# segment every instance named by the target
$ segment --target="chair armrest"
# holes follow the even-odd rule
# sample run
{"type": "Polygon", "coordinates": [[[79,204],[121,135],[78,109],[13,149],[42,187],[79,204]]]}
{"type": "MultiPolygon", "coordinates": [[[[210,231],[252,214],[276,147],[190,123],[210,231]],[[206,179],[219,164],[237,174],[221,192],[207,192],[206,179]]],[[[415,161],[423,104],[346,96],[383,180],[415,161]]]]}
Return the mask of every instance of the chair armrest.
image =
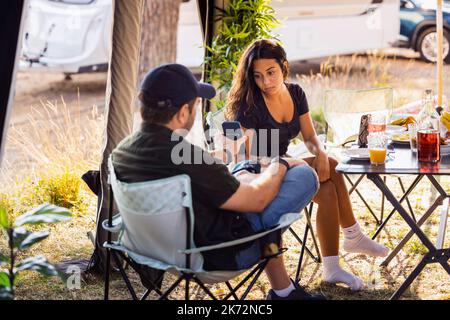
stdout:
{"type": "Polygon", "coordinates": [[[293,223],[301,218],[301,213],[288,213],[283,215],[280,219],[279,224],[268,230],[246,237],[226,242],[215,245],[200,247],[187,250],[180,250],[179,253],[187,254],[202,253],[200,252],[210,251],[223,248],[230,247],[249,242],[263,237],[266,235],[278,230],[289,227],[293,223]]]}
{"type": "Polygon", "coordinates": [[[104,220],[102,223],[102,227],[107,231],[114,233],[118,233],[122,228],[123,222],[122,224],[122,219],[119,213],[112,218],[112,226],[109,226],[108,219],[104,220]]]}

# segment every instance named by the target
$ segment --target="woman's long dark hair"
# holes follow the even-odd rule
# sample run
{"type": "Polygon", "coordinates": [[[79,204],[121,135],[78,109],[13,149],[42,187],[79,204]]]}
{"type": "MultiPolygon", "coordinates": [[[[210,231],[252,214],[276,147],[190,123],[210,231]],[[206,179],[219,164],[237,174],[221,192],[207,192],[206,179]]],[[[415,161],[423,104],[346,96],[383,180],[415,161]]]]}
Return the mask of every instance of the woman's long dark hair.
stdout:
{"type": "Polygon", "coordinates": [[[228,95],[225,113],[226,118],[232,120],[236,118],[240,106],[244,104],[250,108],[245,112],[248,113],[254,106],[254,91],[257,86],[254,79],[253,68],[253,61],[260,59],[275,59],[282,69],[285,80],[288,75],[288,63],[285,51],[281,45],[272,40],[262,39],[254,42],[245,50],[239,61],[235,76],[230,90],[228,95]]]}

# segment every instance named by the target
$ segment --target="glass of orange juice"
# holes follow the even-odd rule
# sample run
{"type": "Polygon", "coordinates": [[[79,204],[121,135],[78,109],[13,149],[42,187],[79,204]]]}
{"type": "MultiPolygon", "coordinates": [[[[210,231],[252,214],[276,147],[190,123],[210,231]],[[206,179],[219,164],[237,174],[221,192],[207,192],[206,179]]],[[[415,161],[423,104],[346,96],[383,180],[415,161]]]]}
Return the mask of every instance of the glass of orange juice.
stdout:
{"type": "Polygon", "coordinates": [[[376,165],[382,165],[386,162],[387,148],[387,140],[388,142],[387,136],[383,133],[371,133],[368,137],[368,143],[369,155],[371,164],[376,165]]]}

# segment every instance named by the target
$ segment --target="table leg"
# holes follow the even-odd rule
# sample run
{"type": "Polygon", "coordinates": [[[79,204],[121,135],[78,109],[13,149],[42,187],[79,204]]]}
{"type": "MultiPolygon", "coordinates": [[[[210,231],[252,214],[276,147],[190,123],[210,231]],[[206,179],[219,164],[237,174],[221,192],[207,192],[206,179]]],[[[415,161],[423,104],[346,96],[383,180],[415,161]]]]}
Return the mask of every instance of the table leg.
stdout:
{"type": "Polygon", "coordinates": [[[426,261],[427,257],[425,256],[411,273],[406,279],[400,287],[390,298],[390,300],[398,300],[400,297],[406,290],[420,273],[424,268],[427,264],[426,261]]]}
{"type": "Polygon", "coordinates": [[[449,198],[445,198],[441,213],[440,220],[438,235],[436,247],[439,249],[443,249],[444,243],[446,232],[447,221],[448,217],[449,203],[449,198]]]}
{"type": "Polygon", "coordinates": [[[348,175],[344,174],[345,178],[347,179],[351,186],[351,187],[349,190],[349,195],[351,195],[354,190],[367,208],[376,221],[376,225],[380,225],[381,222],[380,221],[370,206],[356,187],[357,187],[364,177],[364,174],[360,176],[356,182],[354,184],[353,182],[348,175]]]}
{"type": "Polygon", "coordinates": [[[450,197],[450,195],[444,190],[440,184],[435,178],[433,175],[427,175],[427,177],[433,185],[437,191],[438,191],[440,195],[448,197],[450,197]]]}
{"type": "Polygon", "coordinates": [[[368,178],[372,180],[377,187],[384,193],[386,197],[396,209],[405,221],[419,238],[424,245],[431,251],[436,251],[436,249],[429,239],[413,220],[389,189],[378,174],[368,174],[368,178]]]}
{"type": "MultiPolygon", "coordinates": [[[[398,299],[414,280],[420,273],[426,264],[430,263],[428,260],[430,256],[434,257],[438,251],[434,245],[402,206],[383,181],[379,174],[372,173],[367,176],[377,186],[396,209],[414,233],[420,240],[424,246],[426,246],[429,252],[425,256],[419,264],[408,277],[402,285],[390,299],[398,299]]],[[[434,178],[427,176],[433,184],[437,183],[440,188],[436,189],[441,193],[442,189],[434,178]]],[[[441,260],[435,262],[438,262],[447,270],[448,263],[441,260]]],[[[439,198],[443,197],[442,193],[439,198]]]]}
{"type": "MultiPolygon", "coordinates": [[[[414,212],[408,197],[406,197],[406,201],[412,217],[415,222],[417,221],[415,217],[414,212]]],[[[398,180],[403,193],[404,194],[406,193],[401,177],[398,177],[398,180]]]]}
{"type": "Polygon", "coordinates": [[[357,180],[356,182],[353,182],[348,175],[345,175],[345,176],[351,185],[351,187],[348,192],[350,196],[353,193],[359,184],[361,182],[365,175],[363,173],[357,180]]]}
{"type": "MultiPolygon", "coordinates": [[[[383,193],[382,192],[381,197],[382,197],[381,202],[380,223],[381,225],[383,222],[384,213],[385,197],[383,193]]],[[[385,175],[383,178],[383,183],[386,184],[387,177],[385,175]]]]}
{"type": "Polygon", "coordinates": [[[442,249],[444,244],[445,235],[447,223],[448,215],[449,203],[449,199],[450,195],[446,193],[446,192],[434,176],[430,175],[428,177],[430,181],[434,186],[435,188],[441,195],[446,197],[445,201],[443,205],[440,218],[440,222],[438,234],[437,245],[436,245],[438,249],[442,249]]]}
{"type": "MultiPolygon", "coordinates": [[[[381,266],[387,266],[391,261],[398,253],[410,239],[415,233],[415,232],[411,230],[407,234],[401,241],[391,252],[387,258],[381,263],[381,266]]],[[[440,204],[442,200],[442,196],[439,196],[432,205],[422,216],[417,223],[418,227],[422,226],[434,211],[440,204]]]]}
{"type": "MultiPolygon", "coordinates": [[[[399,201],[401,203],[404,201],[415,188],[419,182],[420,182],[423,177],[423,175],[418,175],[408,189],[404,194],[399,201]]],[[[389,214],[383,222],[377,229],[373,236],[372,237],[373,240],[376,239],[379,234],[393,215],[396,211],[395,207],[389,214]]]]}

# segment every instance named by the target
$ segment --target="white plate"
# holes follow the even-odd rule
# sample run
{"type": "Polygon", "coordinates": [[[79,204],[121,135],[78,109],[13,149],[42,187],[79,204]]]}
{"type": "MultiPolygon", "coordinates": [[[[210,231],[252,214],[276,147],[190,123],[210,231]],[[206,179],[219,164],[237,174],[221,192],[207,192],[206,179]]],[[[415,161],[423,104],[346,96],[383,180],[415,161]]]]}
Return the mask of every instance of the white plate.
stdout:
{"type": "Polygon", "coordinates": [[[402,145],[410,145],[410,140],[408,130],[407,132],[397,133],[392,135],[391,138],[393,144],[402,145]],[[407,139],[398,139],[399,137],[399,135],[403,136],[405,136],[401,138],[406,138],[407,136],[407,139]]]}
{"type": "Polygon", "coordinates": [[[369,155],[369,151],[368,148],[357,148],[353,149],[348,149],[343,152],[343,154],[353,160],[368,160],[370,159],[369,155]]]}
{"type": "Polygon", "coordinates": [[[386,129],[386,133],[389,134],[397,134],[406,131],[406,128],[404,126],[394,125],[387,125],[386,129]]]}

